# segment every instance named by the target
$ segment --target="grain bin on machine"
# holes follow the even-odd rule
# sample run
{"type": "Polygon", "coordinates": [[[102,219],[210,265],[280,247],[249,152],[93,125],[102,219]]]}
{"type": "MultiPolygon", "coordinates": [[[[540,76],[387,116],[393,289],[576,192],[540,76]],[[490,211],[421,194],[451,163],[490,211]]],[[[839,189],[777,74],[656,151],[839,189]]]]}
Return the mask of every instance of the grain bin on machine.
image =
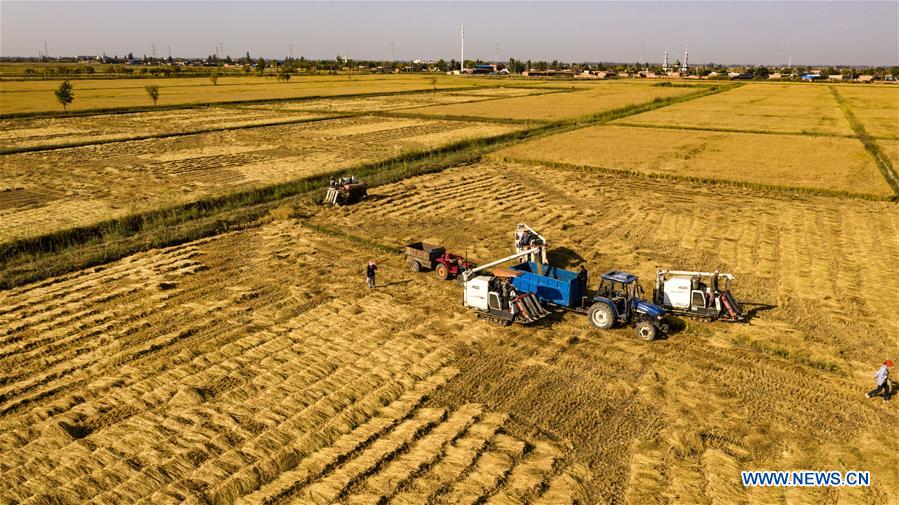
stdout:
{"type": "Polygon", "coordinates": [[[517,293],[508,278],[521,274],[508,268],[498,268],[489,273],[485,270],[516,259],[539,253],[539,248],[525,250],[481,266],[463,272],[460,278],[463,286],[463,305],[476,311],[479,318],[487,319],[505,325],[515,322],[523,324],[532,323],[544,318],[549,313],[533,293],[517,293]]]}

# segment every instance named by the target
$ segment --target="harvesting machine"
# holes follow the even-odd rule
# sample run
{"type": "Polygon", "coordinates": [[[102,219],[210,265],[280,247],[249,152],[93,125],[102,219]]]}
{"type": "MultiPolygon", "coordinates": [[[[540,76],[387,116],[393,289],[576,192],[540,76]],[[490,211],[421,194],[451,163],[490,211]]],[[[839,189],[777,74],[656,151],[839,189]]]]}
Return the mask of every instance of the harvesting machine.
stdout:
{"type": "Polygon", "coordinates": [[[533,323],[545,317],[549,313],[534,294],[529,292],[519,293],[508,279],[517,275],[514,270],[503,268],[496,269],[490,273],[486,272],[487,268],[495,267],[512,260],[539,253],[538,248],[524,250],[515,254],[463,272],[461,278],[463,289],[463,305],[477,311],[478,317],[490,320],[505,325],[517,322],[524,324],[533,323]]]}
{"type": "Polygon", "coordinates": [[[702,318],[710,321],[719,320],[736,322],[745,320],[742,308],[731,292],[734,276],[728,273],[667,270],[657,269],[657,280],[653,295],[654,302],[674,314],[697,318],[702,318]]]}
{"type": "Polygon", "coordinates": [[[356,203],[367,197],[367,186],[365,182],[357,181],[356,176],[350,176],[331,180],[325,197],[323,203],[341,206],[356,203]]]}

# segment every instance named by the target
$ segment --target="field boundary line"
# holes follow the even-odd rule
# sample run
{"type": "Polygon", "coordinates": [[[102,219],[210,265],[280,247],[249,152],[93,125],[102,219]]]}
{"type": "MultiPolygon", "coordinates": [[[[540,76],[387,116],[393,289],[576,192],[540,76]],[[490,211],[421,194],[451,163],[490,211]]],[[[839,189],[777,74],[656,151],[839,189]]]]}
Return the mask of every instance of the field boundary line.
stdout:
{"type": "Polygon", "coordinates": [[[550,161],[546,161],[508,156],[496,156],[497,161],[533,166],[541,166],[563,170],[579,172],[601,173],[605,174],[659,180],[670,180],[683,182],[700,183],[706,185],[719,185],[767,191],[774,191],[786,193],[798,193],[819,196],[886,202],[897,202],[897,196],[877,195],[844,191],[788,186],[741,181],[672,174],[654,173],[624,169],[550,161]]]}
{"type": "Polygon", "coordinates": [[[352,114],[341,114],[324,117],[304,118],[285,120],[279,120],[265,123],[220,127],[207,128],[189,131],[169,132],[154,134],[148,134],[122,138],[89,140],[77,142],[24,147],[0,148],[0,155],[18,154],[23,153],[47,151],[116,143],[197,135],[217,132],[297,124],[354,117],[352,114]]]}
{"type": "Polygon", "coordinates": [[[849,104],[834,86],[828,85],[829,90],[843,112],[847,121],[855,132],[858,139],[864,146],[866,151],[874,158],[875,163],[886,181],[895,194],[899,199],[899,177],[896,173],[889,158],[886,157],[880,147],[872,136],[868,134],[864,126],[857,118],[854,114],[849,104]]]}
{"type": "MultiPolygon", "coordinates": [[[[513,99],[531,97],[549,95],[563,93],[569,93],[581,91],[585,91],[587,88],[542,88],[543,92],[534,93],[518,96],[497,96],[484,98],[479,100],[475,100],[464,102],[457,102],[461,104],[477,103],[500,100],[509,100],[513,99]]],[[[400,111],[417,109],[438,106],[444,106],[455,105],[455,103],[450,104],[432,104],[420,105],[396,110],[400,111]]],[[[528,89],[526,88],[513,88],[516,89],[528,89]]],[[[499,118],[503,120],[508,118],[499,118]]]]}
{"type": "MultiPolygon", "coordinates": [[[[359,114],[380,117],[442,121],[475,122],[479,123],[523,126],[536,125],[546,125],[553,123],[548,121],[523,120],[515,119],[474,116],[429,115],[414,112],[406,113],[399,111],[372,111],[359,114]]],[[[466,103],[477,103],[475,102],[463,102],[466,103]]]]}
{"type": "Polygon", "coordinates": [[[742,129],[711,127],[701,127],[670,125],[650,123],[625,122],[615,122],[609,126],[616,126],[654,129],[684,130],[691,131],[702,131],[726,133],[739,133],[754,134],[777,135],[805,136],[818,137],[851,138],[849,139],[858,138],[853,134],[842,134],[819,132],[797,131],[778,131],[755,129],[742,129]]]}

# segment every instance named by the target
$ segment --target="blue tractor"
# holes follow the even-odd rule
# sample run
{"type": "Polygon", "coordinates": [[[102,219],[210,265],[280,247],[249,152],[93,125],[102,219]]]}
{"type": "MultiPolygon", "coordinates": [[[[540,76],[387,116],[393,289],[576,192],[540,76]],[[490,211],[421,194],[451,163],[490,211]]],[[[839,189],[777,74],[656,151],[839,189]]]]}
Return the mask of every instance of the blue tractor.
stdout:
{"type": "Polygon", "coordinates": [[[665,312],[662,308],[643,299],[643,289],[638,283],[638,277],[632,274],[618,271],[608,271],[601,275],[601,280],[597,291],[587,312],[589,320],[592,326],[601,329],[610,329],[617,323],[630,325],[635,327],[637,335],[641,338],[648,341],[654,340],[660,333],[667,333],[668,325],[663,322],[665,312]]]}
{"type": "Polygon", "coordinates": [[[587,315],[592,326],[601,329],[610,329],[617,323],[635,326],[638,337],[648,341],[654,340],[659,334],[667,333],[668,325],[663,322],[664,309],[643,299],[643,292],[638,283],[638,277],[624,272],[610,271],[603,274],[597,291],[591,298],[587,293],[587,271],[573,272],[539,262],[528,261],[514,266],[498,274],[509,278],[516,291],[522,293],[533,293],[540,302],[550,307],[556,307],[587,315]]]}

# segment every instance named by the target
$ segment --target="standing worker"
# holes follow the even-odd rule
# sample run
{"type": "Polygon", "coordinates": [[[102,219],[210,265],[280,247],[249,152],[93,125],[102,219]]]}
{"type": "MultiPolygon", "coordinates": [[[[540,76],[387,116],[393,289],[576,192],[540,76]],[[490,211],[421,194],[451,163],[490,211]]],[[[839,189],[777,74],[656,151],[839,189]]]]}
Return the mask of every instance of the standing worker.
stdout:
{"type": "Polygon", "coordinates": [[[377,266],[374,260],[370,260],[367,266],[366,273],[366,281],[369,288],[375,288],[376,284],[375,279],[377,268],[377,266]]]}
{"type": "Polygon", "coordinates": [[[889,399],[890,393],[890,388],[889,367],[893,367],[893,361],[887,359],[874,375],[875,376],[877,388],[867,393],[865,397],[870,398],[878,394],[883,389],[883,396],[885,401],[889,399]]]}
{"type": "Polygon", "coordinates": [[[588,271],[582,263],[578,272],[577,277],[581,286],[581,290],[582,292],[581,297],[587,297],[588,279],[588,271]]]}

